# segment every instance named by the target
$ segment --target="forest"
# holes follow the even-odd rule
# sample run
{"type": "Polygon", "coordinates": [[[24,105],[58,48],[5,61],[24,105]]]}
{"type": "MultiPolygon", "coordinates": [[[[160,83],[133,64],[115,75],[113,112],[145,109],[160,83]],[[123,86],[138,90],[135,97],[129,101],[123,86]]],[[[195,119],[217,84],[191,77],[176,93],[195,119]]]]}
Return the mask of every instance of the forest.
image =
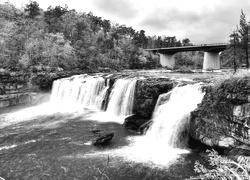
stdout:
{"type": "MultiPolygon", "coordinates": [[[[164,35],[160,36],[147,36],[144,30],[137,31],[131,27],[128,27],[97,16],[92,13],[77,12],[66,5],[63,7],[59,6],[53,7],[49,7],[45,10],[41,9],[36,1],[30,1],[30,3],[19,9],[9,2],[4,3],[0,3],[0,69],[6,69],[10,71],[37,71],[41,70],[50,71],[64,71],[78,70],[88,72],[98,72],[114,70],[131,69],[152,69],[160,67],[158,56],[145,51],[145,49],[152,48],[187,46],[193,45],[188,37],[179,41],[174,35],[173,37],[164,35]]],[[[240,23],[229,37],[229,44],[227,49],[222,54],[222,67],[232,68],[236,68],[244,64],[249,67],[248,57],[249,41],[249,30],[250,22],[247,22],[245,15],[242,10],[240,18],[240,23]]],[[[197,69],[202,68],[203,52],[183,52],[175,54],[177,68],[184,66],[197,69]]]]}

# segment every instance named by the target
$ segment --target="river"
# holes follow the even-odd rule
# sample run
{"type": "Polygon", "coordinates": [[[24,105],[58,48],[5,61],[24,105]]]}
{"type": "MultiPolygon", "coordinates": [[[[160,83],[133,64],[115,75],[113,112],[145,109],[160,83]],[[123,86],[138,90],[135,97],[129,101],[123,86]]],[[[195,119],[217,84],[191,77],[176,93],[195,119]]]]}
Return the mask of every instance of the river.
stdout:
{"type": "MultiPolygon", "coordinates": [[[[96,101],[84,101],[79,104],[79,100],[69,101],[65,101],[64,97],[76,97],[74,93],[79,94],[72,89],[69,91],[64,88],[69,88],[69,84],[60,90],[59,86],[53,87],[52,95],[52,99],[58,97],[64,101],[51,101],[37,106],[6,111],[0,114],[0,177],[6,180],[21,179],[80,179],[84,180],[97,179],[126,180],[161,179],[168,180],[179,180],[187,178],[194,175],[194,164],[196,160],[205,161],[198,154],[187,148],[181,147],[175,147],[177,143],[172,147],[166,138],[169,126],[161,122],[162,117],[159,115],[152,121],[155,121],[146,135],[134,135],[127,130],[122,123],[122,117],[116,113],[119,111],[115,109],[115,116],[101,110],[99,104],[97,109],[92,107],[99,101],[100,96],[105,90],[105,83],[101,89],[99,80],[96,81],[99,89],[92,98],[99,99],[96,101]],[[95,146],[91,143],[99,136],[91,131],[94,130],[100,130],[102,134],[111,133],[115,134],[113,138],[109,144],[102,146],[95,146]]],[[[186,116],[197,104],[202,99],[202,95],[198,95],[197,102],[193,101],[195,106],[182,113],[186,116]]],[[[132,87],[127,81],[123,83],[130,92],[123,89],[123,93],[131,93],[132,87]]],[[[173,101],[178,102],[176,96],[165,103],[174,108],[173,101]]],[[[126,109],[124,103],[115,100],[116,106],[121,106],[126,109]]],[[[89,96],[91,91],[87,88],[83,92],[89,96]]],[[[174,94],[178,95],[183,90],[179,89],[174,94]]],[[[160,112],[166,112],[166,107],[162,107],[160,112]]],[[[125,98],[130,96],[124,95],[124,101],[132,102],[125,98]]],[[[113,92],[113,96],[116,98],[120,97],[113,92]]],[[[87,86],[93,88],[93,83],[87,86]]],[[[176,119],[183,119],[181,115],[176,119]]],[[[122,109],[122,113],[126,112],[131,113],[122,109]]],[[[168,111],[173,113],[174,109],[168,111]]],[[[183,93],[181,93],[182,99],[183,101],[183,93]]],[[[178,125],[173,123],[173,127],[178,125]]],[[[128,82],[135,83],[132,80],[128,82]]],[[[187,101],[191,101],[188,97],[187,101]]],[[[129,115],[125,113],[123,116],[129,115]]]]}

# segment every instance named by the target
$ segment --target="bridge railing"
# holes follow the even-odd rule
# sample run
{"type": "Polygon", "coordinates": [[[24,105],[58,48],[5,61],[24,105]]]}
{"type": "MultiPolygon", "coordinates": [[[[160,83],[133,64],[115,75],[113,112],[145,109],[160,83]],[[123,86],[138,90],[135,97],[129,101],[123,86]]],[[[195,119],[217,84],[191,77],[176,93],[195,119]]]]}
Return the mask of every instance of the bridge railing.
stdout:
{"type": "Polygon", "coordinates": [[[193,44],[193,46],[215,46],[224,45],[228,45],[228,43],[210,43],[208,44],[193,44]]]}

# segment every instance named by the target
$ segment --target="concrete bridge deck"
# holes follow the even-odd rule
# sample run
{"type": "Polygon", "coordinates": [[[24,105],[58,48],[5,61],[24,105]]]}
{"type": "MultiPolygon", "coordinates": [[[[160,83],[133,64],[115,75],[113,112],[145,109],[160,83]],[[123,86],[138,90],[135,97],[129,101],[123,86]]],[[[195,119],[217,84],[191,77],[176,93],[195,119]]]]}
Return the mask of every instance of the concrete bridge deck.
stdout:
{"type": "Polygon", "coordinates": [[[228,44],[224,43],[218,43],[214,44],[203,44],[188,46],[174,47],[160,48],[150,49],[146,49],[144,50],[151,51],[154,53],[169,54],[186,51],[197,51],[214,52],[220,52],[226,49],[226,48],[228,44]]]}
{"type": "Polygon", "coordinates": [[[175,64],[174,54],[179,52],[190,51],[205,51],[204,57],[203,68],[205,70],[212,69],[210,70],[220,69],[220,67],[219,52],[220,52],[226,49],[228,45],[227,43],[216,43],[214,44],[203,44],[188,46],[174,47],[160,48],[150,49],[146,49],[144,50],[150,51],[156,54],[159,54],[160,56],[160,62],[163,67],[166,67],[173,68],[175,64]]]}

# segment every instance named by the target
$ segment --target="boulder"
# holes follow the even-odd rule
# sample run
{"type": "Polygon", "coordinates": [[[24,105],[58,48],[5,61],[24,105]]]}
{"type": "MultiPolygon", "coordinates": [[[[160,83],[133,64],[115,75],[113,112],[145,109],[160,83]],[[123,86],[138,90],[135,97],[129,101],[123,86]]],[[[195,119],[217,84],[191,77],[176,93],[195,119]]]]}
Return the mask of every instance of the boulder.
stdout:
{"type": "Polygon", "coordinates": [[[93,141],[93,145],[97,146],[98,145],[104,145],[109,143],[113,137],[114,135],[114,133],[108,133],[110,134],[106,134],[99,137],[93,141]]]}
{"type": "Polygon", "coordinates": [[[154,110],[155,106],[155,105],[160,94],[162,94],[168,92],[173,88],[176,83],[168,78],[145,78],[143,79],[139,79],[136,86],[133,112],[137,114],[139,116],[145,119],[150,119],[154,110]]]}
{"type": "Polygon", "coordinates": [[[134,134],[144,134],[144,130],[148,130],[147,129],[150,124],[151,121],[152,123],[152,120],[143,118],[143,117],[138,114],[133,114],[133,115],[126,117],[124,121],[124,125],[128,130],[134,134]]]}

